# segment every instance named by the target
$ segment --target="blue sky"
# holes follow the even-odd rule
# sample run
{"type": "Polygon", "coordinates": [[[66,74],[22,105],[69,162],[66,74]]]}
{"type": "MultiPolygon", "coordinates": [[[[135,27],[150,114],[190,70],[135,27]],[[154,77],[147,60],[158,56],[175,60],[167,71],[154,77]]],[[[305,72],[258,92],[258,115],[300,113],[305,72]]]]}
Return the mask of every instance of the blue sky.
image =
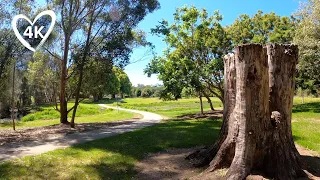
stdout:
{"type": "MultiPolygon", "coordinates": [[[[205,8],[208,12],[212,14],[215,10],[219,10],[223,17],[222,25],[232,24],[237,17],[241,14],[247,14],[251,15],[255,14],[258,10],[262,10],[265,13],[274,12],[279,15],[284,16],[289,16],[298,9],[300,0],[159,0],[161,7],[160,9],[152,13],[147,15],[143,21],[139,24],[138,28],[146,32],[147,34],[147,40],[152,43],[155,47],[155,51],[157,55],[161,55],[163,50],[166,48],[166,44],[161,40],[163,39],[158,37],[150,35],[150,29],[155,27],[161,19],[165,19],[172,23],[173,19],[173,14],[176,8],[184,6],[184,5],[191,6],[193,5],[198,8],[205,8]]],[[[154,75],[150,78],[144,75],[143,71],[152,57],[151,55],[145,56],[147,49],[143,48],[139,48],[134,50],[130,61],[143,60],[129,65],[125,69],[125,71],[128,75],[133,85],[142,84],[148,85],[161,84],[156,75],[154,75]]],[[[41,4],[45,2],[44,0],[38,0],[37,2],[41,4]]]]}
{"type": "MultiPolygon", "coordinates": [[[[225,25],[232,24],[235,19],[241,14],[247,14],[251,15],[255,14],[258,10],[262,10],[265,13],[274,12],[279,15],[284,16],[289,16],[298,9],[299,5],[299,0],[159,0],[160,2],[161,8],[151,14],[147,15],[144,20],[140,23],[138,28],[146,32],[147,34],[147,40],[155,45],[155,50],[157,55],[161,55],[163,50],[166,48],[166,44],[162,40],[162,39],[156,36],[152,36],[150,33],[150,29],[155,27],[161,19],[165,19],[172,23],[173,18],[173,14],[177,7],[181,7],[185,5],[189,6],[193,5],[199,8],[205,8],[209,13],[213,13],[215,10],[219,10],[223,17],[222,23],[225,25]]],[[[150,78],[143,74],[143,69],[146,67],[152,56],[145,57],[146,49],[140,48],[135,50],[132,55],[132,61],[135,61],[144,57],[142,61],[132,64],[128,65],[125,69],[125,71],[128,75],[133,85],[142,84],[150,85],[162,83],[156,78],[158,77],[154,75],[150,78]]]]}

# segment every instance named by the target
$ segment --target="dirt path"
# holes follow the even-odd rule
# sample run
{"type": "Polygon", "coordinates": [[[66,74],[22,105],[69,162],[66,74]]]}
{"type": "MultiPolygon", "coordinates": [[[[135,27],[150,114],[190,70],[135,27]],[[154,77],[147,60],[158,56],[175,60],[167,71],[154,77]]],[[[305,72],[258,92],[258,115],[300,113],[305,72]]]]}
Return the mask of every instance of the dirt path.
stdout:
{"type": "Polygon", "coordinates": [[[18,158],[30,155],[35,155],[61,148],[65,148],[78,143],[82,143],[90,141],[124,133],[150,126],[160,122],[163,119],[162,116],[152,113],[143,111],[127,109],[114,107],[100,104],[100,106],[107,108],[117,109],[130,112],[140,114],[144,117],[138,120],[132,121],[127,122],[119,125],[111,126],[105,126],[99,129],[94,129],[90,131],[81,132],[73,133],[68,133],[56,134],[53,136],[44,136],[40,139],[27,141],[19,141],[8,143],[0,142],[0,162],[16,158],[18,158]]]}

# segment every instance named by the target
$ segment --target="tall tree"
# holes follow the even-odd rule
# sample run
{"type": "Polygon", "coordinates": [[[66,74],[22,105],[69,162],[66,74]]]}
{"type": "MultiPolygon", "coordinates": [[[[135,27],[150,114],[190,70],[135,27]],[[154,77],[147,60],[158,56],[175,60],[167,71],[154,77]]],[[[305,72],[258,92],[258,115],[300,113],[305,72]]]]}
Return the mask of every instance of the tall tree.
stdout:
{"type": "Polygon", "coordinates": [[[125,98],[124,97],[125,94],[130,95],[131,91],[131,89],[132,85],[128,76],[123,70],[117,67],[114,67],[113,70],[119,80],[120,84],[120,92],[121,98],[125,98]]]}
{"type": "MultiPolygon", "coordinates": [[[[61,115],[60,122],[63,123],[68,123],[67,114],[73,110],[71,122],[71,126],[74,126],[74,120],[76,112],[80,99],[80,95],[84,71],[83,70],[92,51],[100,56],[113,56],[115,60],[119,54],[124,54],[124,51],[131,51],[132,47],[127,45],[133,41],[127,41],[126,37],[146,15],[159,7],[158,0],[121,1],[114,0],[110,1],[99,0],[87,1],[69,0],[67,1],[51,1],[52,7],[56,9],[56,12],[60,12],[58,16],[60,19],[58,22],[59,27],[62,28],[60,32],[63,38],[62,48],[63,52],[61,58],[58,56],[54,56],[61,60],[60,94],[60,108],[59,110],[61,115]],[[74,91],[67,97],[67,80],[73,75],[77,75],[77,85],[74,91]],[[76,98],[74,106],[70,109],[67,108],[67,102],[72,95],[76,98]],[[118,40],[113,46],[119,45],[126,48],[118,49],[114,47],[109,51],[107,44],[115,41],[118,40]],[[102,47],[99,52],[94,50],[97,46],[102,47]]],[[[129,58],[124,59],[120,59],[119,64],[123,66],[127,62],[129,58]]]]}
{"type": "Polygon", "coordinates": [[[223,63],[222,56],[231,50],[230,41],[225,30],[220,23],[222,17],[217,10],[211,17],[206,10],[199,10],[195,7],[183,7],[178,9],[174,15],[174,23],[170,25],[164,20],[154,29],[151,30],[155,34],[164,36],[164,41],[167,43],[168,47],[164,53],[163,57],[155,57],[148,66],[145,71],[149,76],[152,74],[160,74],[159,78],[163,81],[166,88],[165,90],[168,90],[176,96],[181,93],[183,87],[189,86],[196,90],[200,97],[205,96],[211,104],[211,101],[208,92],[209,92],[217,97],[223,102],[223,63]]]}
{"type": "Polygon", "coordinates": [[[320,30],[319,24],[320,16],[320,2],[315,0],[309,0],[303,4],[299,11],[296,15],[300,22],[299,23],[295,34],[294,41],[299,46],[300,54],[300,58],[298,66],[298,86],[303,89],[311,89],[315,87],[320,91],[320,43],[319,45],[320,35],[319,36],[320,30]]]}

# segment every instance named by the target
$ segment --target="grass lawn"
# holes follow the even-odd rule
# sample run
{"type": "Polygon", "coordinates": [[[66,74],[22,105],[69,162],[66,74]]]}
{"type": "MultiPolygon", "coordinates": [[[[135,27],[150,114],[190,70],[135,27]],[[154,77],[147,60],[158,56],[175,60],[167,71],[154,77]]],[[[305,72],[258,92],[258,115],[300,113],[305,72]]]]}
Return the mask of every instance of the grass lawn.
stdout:
{"type": "MultiPolygon", "coordinates": [[[[96,104],[80,104],[77,113],[75,121],[77,123],[103,122],[122,120],[129,119],[136,117],[139,117],[139,115],[133,113],[122,111],[118,111],[110,109],[105,109],[96,104]]],[[[39,111],[28,115],[23,118],[28,118],[33,117],[34,120],[26,121],[18,121],[16,125],[18,127],[16,128],[35,127],[46,126],[58,124],[60,123],[59,118],[59,113],[54,110],[52,106],[42,106],[39,111]]],[[[11,122],[6,123],[0,123],[0,129],[4,129],[11,128],[12,126],[11,122]]],[[[71,113],[68,114],[71,116],[71,113]]]]}
{"type": "MultiPolygon", "coordinates": [[[[136,162],[142,159],[149,153],[155,153],[170,148],[186,148],[195,146],[212,144],[216,139],[221,125],[221,120],[193,120],[179,121],[169,120],[157,125],[139,130],[107,138],[73,146],[69,148],[57,150],[43,154],[0,163],[0,179],[101,179],[132,179],[136,172],[134,168],[136,162]]],[[[310,98],[306,98],[303,105],[301,98],[295,98],[294,102],[292,127],[295,142],[305,147],[320,153],[320,119],[319,115],[320,111],[320,99],[310,98]]],[[[138,109],[155,112],[169,117],[173,117],[191,113],[195,113],[199,111],[198,103],[197,99],[185,99],[177,101],[163,102],[155,98],[147,99],[136,98],[132,99],[126,99],[119,105],[126,108],[138,109]]],[[[215,107],[219,107],[219,102],[215,101],[215,107]]],[[[106,103],[117,105],[111,101],[106,103]]]]}
{"type": "MultiPolygon", "coordinates": [[[[200,102],[198,98],[184,99],[180,99],[177,101],[163,101],[158,98],[127,98],[120,101],[122,102],[117,103],[117,102],[106,101],[103,103],[112,103],[112,105],[116,106],[118,105],[124,108],[133,109],[143,110],[144,111],[155,112],[161,115],[171,118],[188,114],[194,114],[199,112],[200,110],[200,106],[199,104],[200,102]]],[[[211,98],[214,108],[218,109],[222,109],[223,108],[223,104],[221,102],[218,98],[211,98]]],[[[211,108],[204,97],[203,100],[204,110],[208,110],[211,108]]]]}
{"type": "Polygon", "coordinates": [[[295,97],[294,100],[293,115],[292,113],[293,120],[292,124],[293,136],[296,143],[309,149],[316,151],[320,153],[320,98],[305,98],[304,102],[306,103],[302,104],[302,98],[298,97],[295,97]]]}
{"type": "Polygon", "coordinates": [[[217,137],[221,123],[220,121],[198,120],[190,120],[188,121],[169,121],[150,127],[112,137],[73,146],[74,147],[54,151],[36,156],[31,156],[11,161],[0,163],[0,179],[120,179],[131,179],[135,174],[134,166],[136,162],[144,158],[147,154],[165,150],[169,148],[182,148],[193,147],[199,145],[212,144],[217,137]]]}
{"type": "MultiPolygon", "coordinates": [[[[309,149],[316,151],[320,153],[320,98],[316,98],[304,97],[304,104],[302,104],[302,97],[295,97],[292,117],[293,119],[292,126],[295,142],[309,149]]],[[[199,112],[199,99],[196,98],[192,99],[181,99],[177,101],[162,101],[157,98],[127,98],[118,103],[110,101],[110,100],[104,103],[112,103],[112,105],[118,105],[125,108],[133,109],[137,109],[154,112],[172,118],[183,115],[188,114],[193,114],[199,112]]],[[[222,109],[222,104],[218,98],[212,98],[213,104],[216,109],[222,109]]],[[[209,104],[204,101],[205,110],[209,110],[209,104]]]]}

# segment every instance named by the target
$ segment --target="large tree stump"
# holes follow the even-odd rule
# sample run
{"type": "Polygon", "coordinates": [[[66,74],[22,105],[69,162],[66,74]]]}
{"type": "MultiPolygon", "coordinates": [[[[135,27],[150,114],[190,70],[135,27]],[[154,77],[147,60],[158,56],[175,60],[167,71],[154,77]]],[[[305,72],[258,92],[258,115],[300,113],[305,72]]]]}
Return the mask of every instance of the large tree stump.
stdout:
{"type": "Polygon", "coordinates": [[[210,172],[220,168],[229,167],[227,175],[227,179],[243,179],[254,170],[258,170],[269,177],[277,179],[291,179],[304,175],[300,162],[300,156],[295,147],[292,136],[291,127],[291,114],[293,99],[295,66],[297,62],[298,50],[296,46],[290,45],[277,45],[271,44],[264,47],[258,44],[236,46],[234,55],[225,56],[225,104],[223,124],[221,128],[219,139],[214,145],[205,150],[199,151],[189,156],[190,159],[199,164],[204,165],[211,164],[205,172],[210,172]]]}

